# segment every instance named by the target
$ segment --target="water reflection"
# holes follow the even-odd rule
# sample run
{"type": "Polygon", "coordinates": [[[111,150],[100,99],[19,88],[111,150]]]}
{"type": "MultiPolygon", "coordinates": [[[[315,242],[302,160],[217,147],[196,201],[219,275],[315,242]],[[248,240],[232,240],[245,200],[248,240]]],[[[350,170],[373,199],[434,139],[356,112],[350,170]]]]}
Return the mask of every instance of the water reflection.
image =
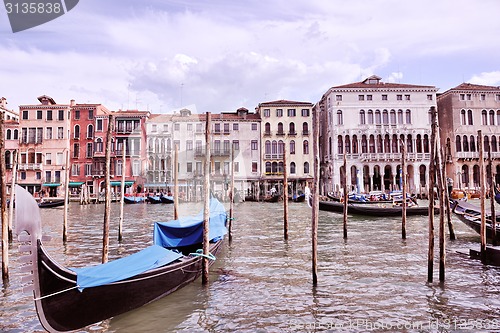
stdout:
{"type": "MultiPolygon", "coordinates": [[[[348,223],[348,240],[343,240],[342,215],[320,211],[318,237],[318,286],[312,287],[311,268],[310,213],[305,204],[290,204],[289,241],[283,240],[282,208],[280,204],[260,203],[244,203],[236,207],[236,220],[233,225],[233,242],[226,244],[211,272],[211,284],[204,288],[199,280],[163,299],[137,310],[111,319],[87,329],[93,332],[290,332],[323,331],[329,328],[341,328],[353,331],[364,331],[384,325],[408,324],[410,328],[405,331],[429,331],[437,324],[442,331],[452,330],[451,324],[470,319],[477,324],[489,320],[490,327],[487,331],[498,331],[500,324],[492,327],[500,314],[500,281],[497,268],[483,265],[460,254],[473,247],[477,248],[478,236],[466,226],[454,219],[458,241],[447,241],[446,283],[427,284],[427,217],[409,217],[407,221],[407,240],[401,240],[401,221],[397,218],[367,218],[350,216],[348,223]]],[[[54,238],[48,245],[50,253],[63,264],[74,267],[99,262],[101,257],[103,205],[78,206],[70,205],[69,241],[65,246],[61,240],[62,210],[43,210],[44,232],[54,238]]],[[[172,205],[125,205],[124,242],[117,243],[118,205],[113,205],[110,239],[110,258],[116,258],[151,244],[153,222],[172,218],[172,205]]],[[[3,286],[0,302],[1,330],[14,332],[41,331],[32,301],[19,293],[20,279],[16,254],[12,252],[11,285],[3,286]]],[[[181,205],[182,214],[192,213],[201,208],[201,204],[196,207],[181,205]]],[[[434,280],[438,279],[437,242],[434,280]]]]}

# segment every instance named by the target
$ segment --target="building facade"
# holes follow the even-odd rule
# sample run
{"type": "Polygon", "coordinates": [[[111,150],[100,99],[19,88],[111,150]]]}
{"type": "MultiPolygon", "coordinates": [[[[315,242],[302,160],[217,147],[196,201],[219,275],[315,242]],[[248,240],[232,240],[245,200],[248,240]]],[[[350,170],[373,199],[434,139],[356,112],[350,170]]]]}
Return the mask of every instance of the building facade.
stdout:
{"type": "MultiPolygon", "coordinates": [[[[447,177],[452,179],[454,188],[467,189],[478,189],[480,185],[479,150],[478,130],[482,130],[484,153],[484,158],[488,157],[487,151],[491,149],[493,176],[496,184],[500,183],[500,87],[478,85],[467,83],[463,83],[438,96],[437,104],[440,129],[441,145],[445,150],[445,155],[447,177]]],[[[491,183],[490,168],[486,165],[488,188],[491,183]]]]}
{"type": "Polygon", "coordinates": [[[69,152],[70,112],[71,108],[70,104],[57,104],[54,99],[47,95],[38,96],[40,104],[20,105],[19,133],[20,137],[19,146],[19,167],[18,184],[33,194],[55,197],[64,195],[62,184],[65,176],[65,161],[64,154],[69,152]]]}
{"type": "Polygon", "coordinates": [[[278,100],[269,102],[260,103],[256,109],[261,119],[262,132],[260,140],[262,155],[262,176],[263,186],[260,195],[267,195],[273,186],[280,194],[283,190],[280,184],[282,184],[284,167],[283,161],[284,151],[286,155],[286,165],[290,192],[294,193],[303,191],[308,182],[313,181],[312,120],[313,103],[284,100],[278,100]]]}
{"type": "Polygon", "coordinates": [[[13,110],[9,110],[7,107],[7,102],[6,98],[2,97],[0,99],[0,110],[3,114],[4,120],[4,138],[5,158],[6,176],[7,188],[7,192],[10,193],[10,187],[12,183],[13,167],[14,161],[19,148],[19,114],[13,110]]]}
{"type": "Polygon", "coordinates": [[[321,138],[320,147],[322,159],[321,188],[323,192],[340,192],[345,174],[349,191],[369,192],[375,190],[389,191],[401,188],[401,143],[405,144],[409,191],[415,194],[421,194],[427,191],[430,150],[429,146],[431,127],[430,108],[436,105],[436,95],[437,89],[433,86],[427,86],[382,82],[380,77],[374,75],[362,81],[330,88],[322,97],[320,102],[321,112],[321,138]],[[347,171],[343,167],[344,153],[347,161],[347,171]]]}

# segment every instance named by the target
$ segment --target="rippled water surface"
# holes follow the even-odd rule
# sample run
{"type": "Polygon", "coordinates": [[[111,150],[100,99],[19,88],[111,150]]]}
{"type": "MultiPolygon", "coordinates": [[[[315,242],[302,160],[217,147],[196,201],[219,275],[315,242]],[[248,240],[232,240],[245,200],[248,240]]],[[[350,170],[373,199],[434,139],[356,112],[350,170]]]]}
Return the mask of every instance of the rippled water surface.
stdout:
{"type": "MultiPolygon", "coordinates": [[[[446,283],[427,283],[428,217],[407,217],[407,240],[401,240],[401,218],[371,218],[350,216],[348,223],[348,240],[343,240],[342,215],[320,211],[318,237],[318,285],[313,288],[311,273],[311,212],[304,203],[289,203],[289,240],[283,240],[282,204],[248,202],[236,205],[232,243],[227,242],[211,271],[211,284],[203,288],[200,280],[152,304],[81,330],[91,332],[296,332],[338,330],[355,332],[395,330],[412,332],[469,330],[474,331],[500,331],[500,270],[470,259],[462,254],[479,247],[477,234],[454,218],[458,240],[447,243],[446,283]]],[[[65,246],[62,242],[62,209],[41,210],[44,233],[53,236],[47,247],[54,259],[67,266],[74,267],[100,263],[104,205],[82,206],[72,203],[70,207],[69,240],[65,246]]],[[[152,243],[153,221],[164,221],[172,218],[172,205],[125,205],[124,240],[120,245],[117,240],[119,205],[113,203],[110,242],[110,260],[143,248],[152,243]]],[[[33,303],[28,295],[22,294],[16,241],[10,247],[10,282],[2,285],[0,297],[0,331],[5,332],[42,332],[33,303]]],[[[181,204],[181,214],[195,214],[202,205],[181,204]]],[[[434,263],[434,280],[438,281],[438,260],[434,263]]],[[[438,235],[438,218],[435,231],[438,235]]],[[[436,241],[436,258],[439,249],[436,241]]]]}

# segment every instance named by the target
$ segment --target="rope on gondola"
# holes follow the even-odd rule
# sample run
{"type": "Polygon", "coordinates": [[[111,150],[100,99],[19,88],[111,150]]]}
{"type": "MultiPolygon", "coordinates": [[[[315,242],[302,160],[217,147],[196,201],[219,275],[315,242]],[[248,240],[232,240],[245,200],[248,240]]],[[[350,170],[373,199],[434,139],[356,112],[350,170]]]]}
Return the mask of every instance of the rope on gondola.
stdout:
{"type": "Polygon", "coordinates": [[[204,257],[215,262],[216,258],[213,254],[209,253],[206,255],[202,253],[204,251],[201,249],[199,249],[195,252],[197,253],[190,253],[191,256],[195,256],[204,257]]]}
{"type": "Polygon", "coordinates": [[[39,297],[38,298],[34,298],[35,301],[41,300],[49,297],[53,296],[69,291],[73,289],[79,288],[79,286],[77,284],[76,286],[63,290],[50,294],[39,297]]]}

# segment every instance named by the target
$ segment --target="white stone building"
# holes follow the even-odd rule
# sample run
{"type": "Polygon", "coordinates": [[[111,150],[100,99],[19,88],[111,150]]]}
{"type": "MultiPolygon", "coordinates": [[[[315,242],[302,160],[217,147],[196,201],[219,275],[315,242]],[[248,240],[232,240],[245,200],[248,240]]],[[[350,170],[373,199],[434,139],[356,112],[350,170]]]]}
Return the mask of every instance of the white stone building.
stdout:
{"type": "Polygon", "coordinates": [[[406,160],[409,190],[417,195],[427,192],[431,126],[430,121],[430,108],[436,105],[436,95],[437,89],[433,86],[427,86],[382,82],[380,77],[374,75],[362,81],[330,88],[322,97],[320,104],[322,112],[321,119],[320,149],[322,153],[321,190],[325,192],[330,191],[340,191],[343,184],[343,158],[346,153],[347,165],[347,181],[349,190],[364,192],[375,190],[389,191],[400,188],[401,150],[400,144],[404,139],[406,146],[406,160]]]}

